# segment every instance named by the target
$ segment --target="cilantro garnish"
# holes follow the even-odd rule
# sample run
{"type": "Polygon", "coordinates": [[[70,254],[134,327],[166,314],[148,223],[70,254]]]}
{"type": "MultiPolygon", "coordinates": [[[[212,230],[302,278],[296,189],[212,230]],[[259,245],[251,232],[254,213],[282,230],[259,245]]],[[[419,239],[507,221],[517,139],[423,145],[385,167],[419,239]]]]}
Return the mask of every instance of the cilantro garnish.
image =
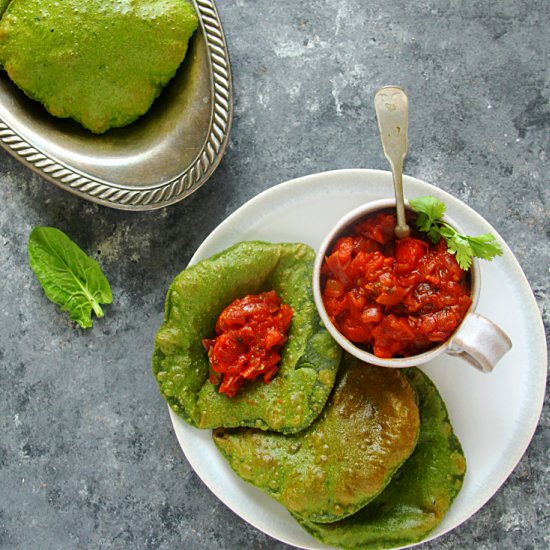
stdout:
{"type": "Polygon", "coordinates": [[[457,262],[463,270],[468,270],[472,262],[473,256],[490,261],[503,253],[502,248],[491,233],[482,234],[477,236],[470,236],[459,233],[452,227],[442,220],[446,207],[443,202],[431,196],[425,196],[409,200],[410,207],[418,214],[416,222],[417,228],[428,235],[432,242],[437,243],[442,236],[446,240],[449,253],[456,255],[457,262]]]}

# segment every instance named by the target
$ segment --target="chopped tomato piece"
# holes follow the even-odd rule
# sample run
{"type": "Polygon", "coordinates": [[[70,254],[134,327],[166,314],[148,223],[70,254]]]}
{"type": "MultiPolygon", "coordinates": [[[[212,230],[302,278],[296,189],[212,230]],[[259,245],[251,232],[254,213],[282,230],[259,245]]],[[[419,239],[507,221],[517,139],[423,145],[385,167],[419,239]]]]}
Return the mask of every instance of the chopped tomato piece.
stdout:
{"type": "Polygon", "coordinates": [[[352,341],[360,343],[368,342],[372,339],[372,334],[368,327],[364,326],[360,323],[356,323],[352,320],[348,318],[342,326],[342,332],[346,338],[352,341]]]}
{"type": "Polygon", "coordinates": [[[362,313],[361,318],[364,324],[371,323],[379,323],[383,317],[382,308],[379,304],[374,304],[370,306],[365,308],[362,313]]]}
{"type": "Polygon", "coordinates": [[[330,297],[334,297],[336,298],[342,296],[345,292],[345,285],[337,279],[329,278],[326,283],[324,292],[326,296],[330,297]]]}
{"type": "Polygon", "coordinates": [[[409,273],[416,268],[420,259],[425,255],[429,248],[428,242],[418,239],[409,237],[395,241],[395,271],[401,274],[409,273]]]}

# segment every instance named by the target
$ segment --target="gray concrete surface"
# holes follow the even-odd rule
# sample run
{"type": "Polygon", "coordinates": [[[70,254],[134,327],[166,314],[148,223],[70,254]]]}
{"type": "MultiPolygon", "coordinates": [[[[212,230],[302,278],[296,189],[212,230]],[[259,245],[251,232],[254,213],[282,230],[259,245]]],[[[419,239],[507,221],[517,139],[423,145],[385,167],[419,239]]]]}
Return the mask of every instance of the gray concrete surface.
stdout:
{"type": "MultiPolygon", "coordinates": [[[[550,332],[550,71],[550,2],[543,0],[450,1],[270,0],[218,0],[231,55],[235,93],[235,117],[230,144],[221,165],[209,181],[194,195],[167,210],[129,214],[90,204],[61,191],[30,172],[2,150],[0,156],[0,549],[151,549],[220,550],[289,548],[249,526],[216,499],[193,472],[178,446],[149,366],[153,337],[161,321],[164,294],[173,276],[183,268],[201,241],[230,213],[261,191],[293,177],[331,169],[355,167],[387,168],[380,148],[372,104],[374,91],[383,84],[400,83],[410,95],[410,148],[405,172],[438,185],[468,203],[489,221],[507,241],[523,267],[542,312],[547,336],[550,332]],[[34,225],[53,225],[63,230],[102,263],[116,297],[105,318],[86,333],[77,328],[45,298],[27,263],[26,241],[34,225]]],[[[529,449],[509,479],[485,507],[453,532],[423,547],[427,549],[541,549],[550,547],[550,481],[548,461],[550,410],[547,404],[529,449]]]]}

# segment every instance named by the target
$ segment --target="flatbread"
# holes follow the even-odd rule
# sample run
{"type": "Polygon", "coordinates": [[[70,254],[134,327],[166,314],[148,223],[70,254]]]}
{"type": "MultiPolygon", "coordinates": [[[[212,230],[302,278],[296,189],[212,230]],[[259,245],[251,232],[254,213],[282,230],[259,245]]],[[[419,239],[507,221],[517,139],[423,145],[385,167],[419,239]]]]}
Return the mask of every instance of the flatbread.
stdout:
{"type": "Polygon", "coordinates": [[[409,457],[415,446],[419,428],[419,417],[416,395],[407,378],[395,369],[386,369],[365,364],[347,355],[340,368],[340,373],[334,391],[318,419],[306,430],[290,436],[255,430],[215,430],[213,436],[214,442],[237,474],[281,503],[294,514],[309,521],[326,522],[335,521],[354,513],[378,495],[404,461],[409,457]]]}
{"type": "Polygon", "coordinates": [[[342,352],[321,323],[312,295],[312,271],[314,252],[308,245],[297,243],[270,243],[252,241],[240,243],[185,270],[175,278],[167,294],[164,321],[156,336],[153,360],[153,371],[163,395],[173,410],[189,423],[200,428],[249,426],[289,433],[299,431],[308,426],[321,411],[333,386],[342,352]],[[278,372],[268,385],[258,379],[243,387],[235,397],[227,397],[208,381],[209,361],[201,339],[213,337],[216,320],[223,309],[237,298],[274,289],[282,300],[293,308],[294,312],[278,372]]]}
{"type": "Polygon", "coordinates": [[[8,7],[8,6],[12,0],[0,0],[0,19],[8,7]]]}
{"type": "Polygon", "coordinates": [[[414,452],[397,473],[383,492],[373,501],[357,513],[343,520],[329,524],[314,523],[295,516],[301,525],[311,534],[324,543],[346,549],[376,549],[400,547],[421,541],[440,523],[462,486],[466,470],[466,460],[459,441],[453,432],[445,405],[434,384],[419,369],[407,369],[406,374],[414,386],[419,397],[420,415],[420,435],[414,452]]]}
{"type": "Polygon", "coordinates": [[[102,133],[111,128],[127,125],[146,112],[160,92],[173,76],[185,57],[189,39],[198,25],[198,18],[193,6],[183,0],[13,0],[0,22],[0,63],[17,86],[31,98],[41,102],[52,115],[63,118],[71,117],[93,132],[102,133]]]}

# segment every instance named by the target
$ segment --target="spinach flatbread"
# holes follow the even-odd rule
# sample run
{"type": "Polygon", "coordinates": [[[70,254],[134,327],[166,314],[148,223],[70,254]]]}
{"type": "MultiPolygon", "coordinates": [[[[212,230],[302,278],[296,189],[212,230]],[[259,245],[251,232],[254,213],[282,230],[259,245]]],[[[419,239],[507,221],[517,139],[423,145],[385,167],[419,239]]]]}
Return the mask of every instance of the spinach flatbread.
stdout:
{"type": "Polygon", "coordinates": [[[245,430],[218,429],[213,432],[214,442],[237,474],[271,496],[301,518],[319,522],[334,521],[354,513],[381,492],[393,475],[414,449],[419,429],[419,417],[415,391],[405,376],[395,369],[386,369],[365,364],[347,355],[342,363],[336,385],[323,412],[309,428],[297,434],[288,435],[251,429],[245,430]]]}
{"type": "Polygon", "coordinates": [[[406,373],[419,395],[420,417],[420,435],[414,452],[397,473],[387,487],[376,499],[352,516],[331,524],[314,523],[295,516],[298,521],[309,533],[326,544],[348,549],[373,549],[392,548],[419,542],[440,523],[462,486],[466,468],[466,461],[459,441],[453,432],[444,403],[433,383],[419,369],[407,369],[406,373]]]}
{"type": "Polygon", "coordinates": [[[153,370],[162,394],[175,412],[192,425],[203,428],[247,426],[290,433],[305,429],[321,411],[334,384],[341,352],[322,324],[313,301],[311,284],[314,253],[307,245],[299,243],[269,243],[253,241],[240,243],[185,270],[175,278],[167,294],[164,321],[156,336],[153,360],[153,370]],[[283,302],[291,306],[294,312],[278,373],[268,385],[258,379],[251,382],[232,398],[218,392],[216,387],[209,382],[209,361],[201,339],[213,337],[216,321],[221,311],[235,299],[268,290],[275,290],[283,302]]]}
{"type": "Polygon", "coordinates": [[[4,13],[12,0],[0,0],[0,18],[4,13]]]}
{"type": "Polygon", "coordinates": [[[74,119],[93,132],[102,133],[111,128],[126,125],[145,113],[163,88],[174,75],[185,56],[189,39],[198,25],[198,17],[192,5],[183,0],[13,0],[0,22],[0,63],[17,86],[33,99],[41,102],[51,114],[58,117],[74,119]]]}

